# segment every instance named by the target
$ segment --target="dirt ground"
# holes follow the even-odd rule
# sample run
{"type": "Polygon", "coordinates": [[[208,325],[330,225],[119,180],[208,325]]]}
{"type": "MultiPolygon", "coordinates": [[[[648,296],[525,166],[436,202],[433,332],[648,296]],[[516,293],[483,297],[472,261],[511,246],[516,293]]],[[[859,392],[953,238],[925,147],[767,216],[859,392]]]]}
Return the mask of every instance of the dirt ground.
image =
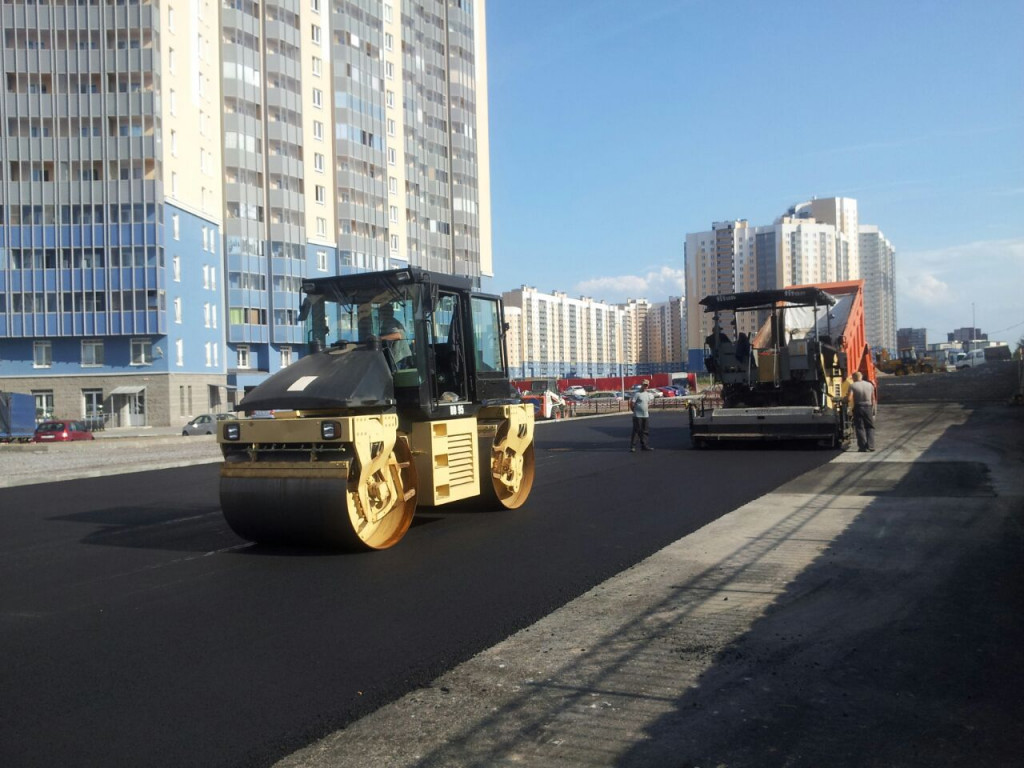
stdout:
{"type": "Polygon", "coordinates": [[[1017,361],[1000,361],[973,368],[958,371],[902,376],[878,373],[879,399],[881,403],[929,402],[1008,402],[1019,390],[1021,364],[1017,361]]]}

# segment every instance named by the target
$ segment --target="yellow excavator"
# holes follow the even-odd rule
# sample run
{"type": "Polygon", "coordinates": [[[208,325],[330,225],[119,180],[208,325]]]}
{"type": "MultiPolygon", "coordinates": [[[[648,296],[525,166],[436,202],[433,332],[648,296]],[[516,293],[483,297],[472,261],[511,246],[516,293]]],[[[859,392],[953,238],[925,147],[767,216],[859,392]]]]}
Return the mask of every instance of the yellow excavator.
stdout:
{"type": "Polygon", "coordinates": [[[309,352],[247,393],[237,408],[248,417],[219,423],[218,439],[224,458],[220,473],[220,503],[227,523],[240,537],[259,543],[286,543],[352,550],[383,549],[395,545],[409,529],[417,507],[477,499],[482,508],[518,508],[526,501],[534,480],[534,409],[515,398],[508,377],[502,304],[498,297],[476,292],[470,279],[411,268],[304,280],[300,319],[305,325],[309,352]]]}

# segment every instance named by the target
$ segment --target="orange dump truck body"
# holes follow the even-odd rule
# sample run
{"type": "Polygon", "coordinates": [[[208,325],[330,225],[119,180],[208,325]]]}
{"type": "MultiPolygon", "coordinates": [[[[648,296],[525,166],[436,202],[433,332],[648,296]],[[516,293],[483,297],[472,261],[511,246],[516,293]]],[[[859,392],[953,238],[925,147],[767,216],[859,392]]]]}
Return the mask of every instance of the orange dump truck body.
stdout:
{"type": "Polygon", "coordinates": [[[877,378],[871,350],[866,337],[866,321],[864,307],[864,280],[852,280],[849,281],[816,284],[812,286],[819,288],[836,297],[852,295],[852,300],[846,322],[839,338],[839,348],[846,353],[845,373],[847,378],[854,372],[858,371],[877,388],[877,378]]]}

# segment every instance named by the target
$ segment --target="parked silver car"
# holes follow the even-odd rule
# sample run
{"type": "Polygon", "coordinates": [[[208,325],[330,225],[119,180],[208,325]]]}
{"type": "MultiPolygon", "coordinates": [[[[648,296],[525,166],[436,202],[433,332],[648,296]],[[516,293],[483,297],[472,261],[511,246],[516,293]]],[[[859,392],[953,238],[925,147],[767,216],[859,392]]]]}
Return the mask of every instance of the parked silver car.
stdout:
{"type": "Polygon", "coordinates": [[[182,435],[186,436],[199,435],[212,435],[216,433],[216,426],[217,422],[235,418],[231,413],[218,413],[216,414],[203,414],[195,417],[183,427],[182,435]]]}

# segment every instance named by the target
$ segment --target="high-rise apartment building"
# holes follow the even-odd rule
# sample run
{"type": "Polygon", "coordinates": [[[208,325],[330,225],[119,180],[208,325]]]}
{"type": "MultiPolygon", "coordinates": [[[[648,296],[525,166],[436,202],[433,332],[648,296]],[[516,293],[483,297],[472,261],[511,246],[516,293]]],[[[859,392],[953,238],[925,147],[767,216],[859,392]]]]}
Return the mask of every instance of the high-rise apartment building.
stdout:
{"type": "MultiPolygon", "coordinates": [[[[686,277],[688,366],[692,371],[703,368],[703,341],[711,332],[712,317],[704,312],[699,303],[707,295],[843,281],[865,277],[860,245],[867,242],[871,250],[868,270],[873,279],[865,282],[865,304],[878,309],[882,317],[873,335],[869,327],[869,344],[882,347],[885,334],[895,328],[894,267],[894,250],[876,228],[864,228],[859,223],[857,200],[849,198],[822,198],[794,205],[771,225],[751,227],[746,220],[714,223],[710,231],[687,234],[684,256],[686,277]],[[862,238],[862,229],[869,234],[862,238]]],[[[723,330],[730,335],[755,332],[759,319],[755,313],[743,313],[738,317],[722,312],[723,330]]]]}
{"type": "Polygon", "coordinates": [[[303,354],[306,333],[297,321],[302,277],[410,265],[482,279],[492,275],[484,0],[352,0],[334,5],[320,0],[188,0],[95,0],[87,3],[0,3],[0,74],[5,88],[0,126],[0,387],[35,393],[40,414],[103,416],[113,425],[178,423],[194,413],[231,406],[250,387],[303,354]]]}
{"type": "Polygon", "coordinates": [[[864,298],[867,343],[875,350],[887,349],[892,355],[897,353],[896,333],[897,323],[895,299],[895,249],[876,225],[861,225],[859,237],[859,253],[861,276],[865,283],[864,298]]]}
{"type": "MultiPolygon", "coordinates": [[[[756,290],[758,286],[758,275],[762,273],[757,259],[765,253],[758,250],[760,229],[750,226],[746,220],[714,222],[710,231],[686,234],[684,255],[686,295],[685,310],[686,337],[684,343],[688,350],[695,350],[683,356],[690,370],[701,370],[703,366],[702,344],[704,339],[712,333],[712,318],[699,303],[705,296],[742,291],[756,290]]],[[[751,333],[756,323],[749,313],[737,315],[727,311],[719,318],[732,332],[734,323],[740,324],[734,331],[751,333]]]]}
{"type": "Polygon", "coordinates": [[[34,394],[38,416],[86,417],[119,425],[163,423],[192,410],[217,407],[226,396],[220,226],[222,214],[218,3],[208,0],[176,4],[125,0],[121,2],[0,3],[0,71],[4,90],[0,112],[0,387],[34,394]]]}

